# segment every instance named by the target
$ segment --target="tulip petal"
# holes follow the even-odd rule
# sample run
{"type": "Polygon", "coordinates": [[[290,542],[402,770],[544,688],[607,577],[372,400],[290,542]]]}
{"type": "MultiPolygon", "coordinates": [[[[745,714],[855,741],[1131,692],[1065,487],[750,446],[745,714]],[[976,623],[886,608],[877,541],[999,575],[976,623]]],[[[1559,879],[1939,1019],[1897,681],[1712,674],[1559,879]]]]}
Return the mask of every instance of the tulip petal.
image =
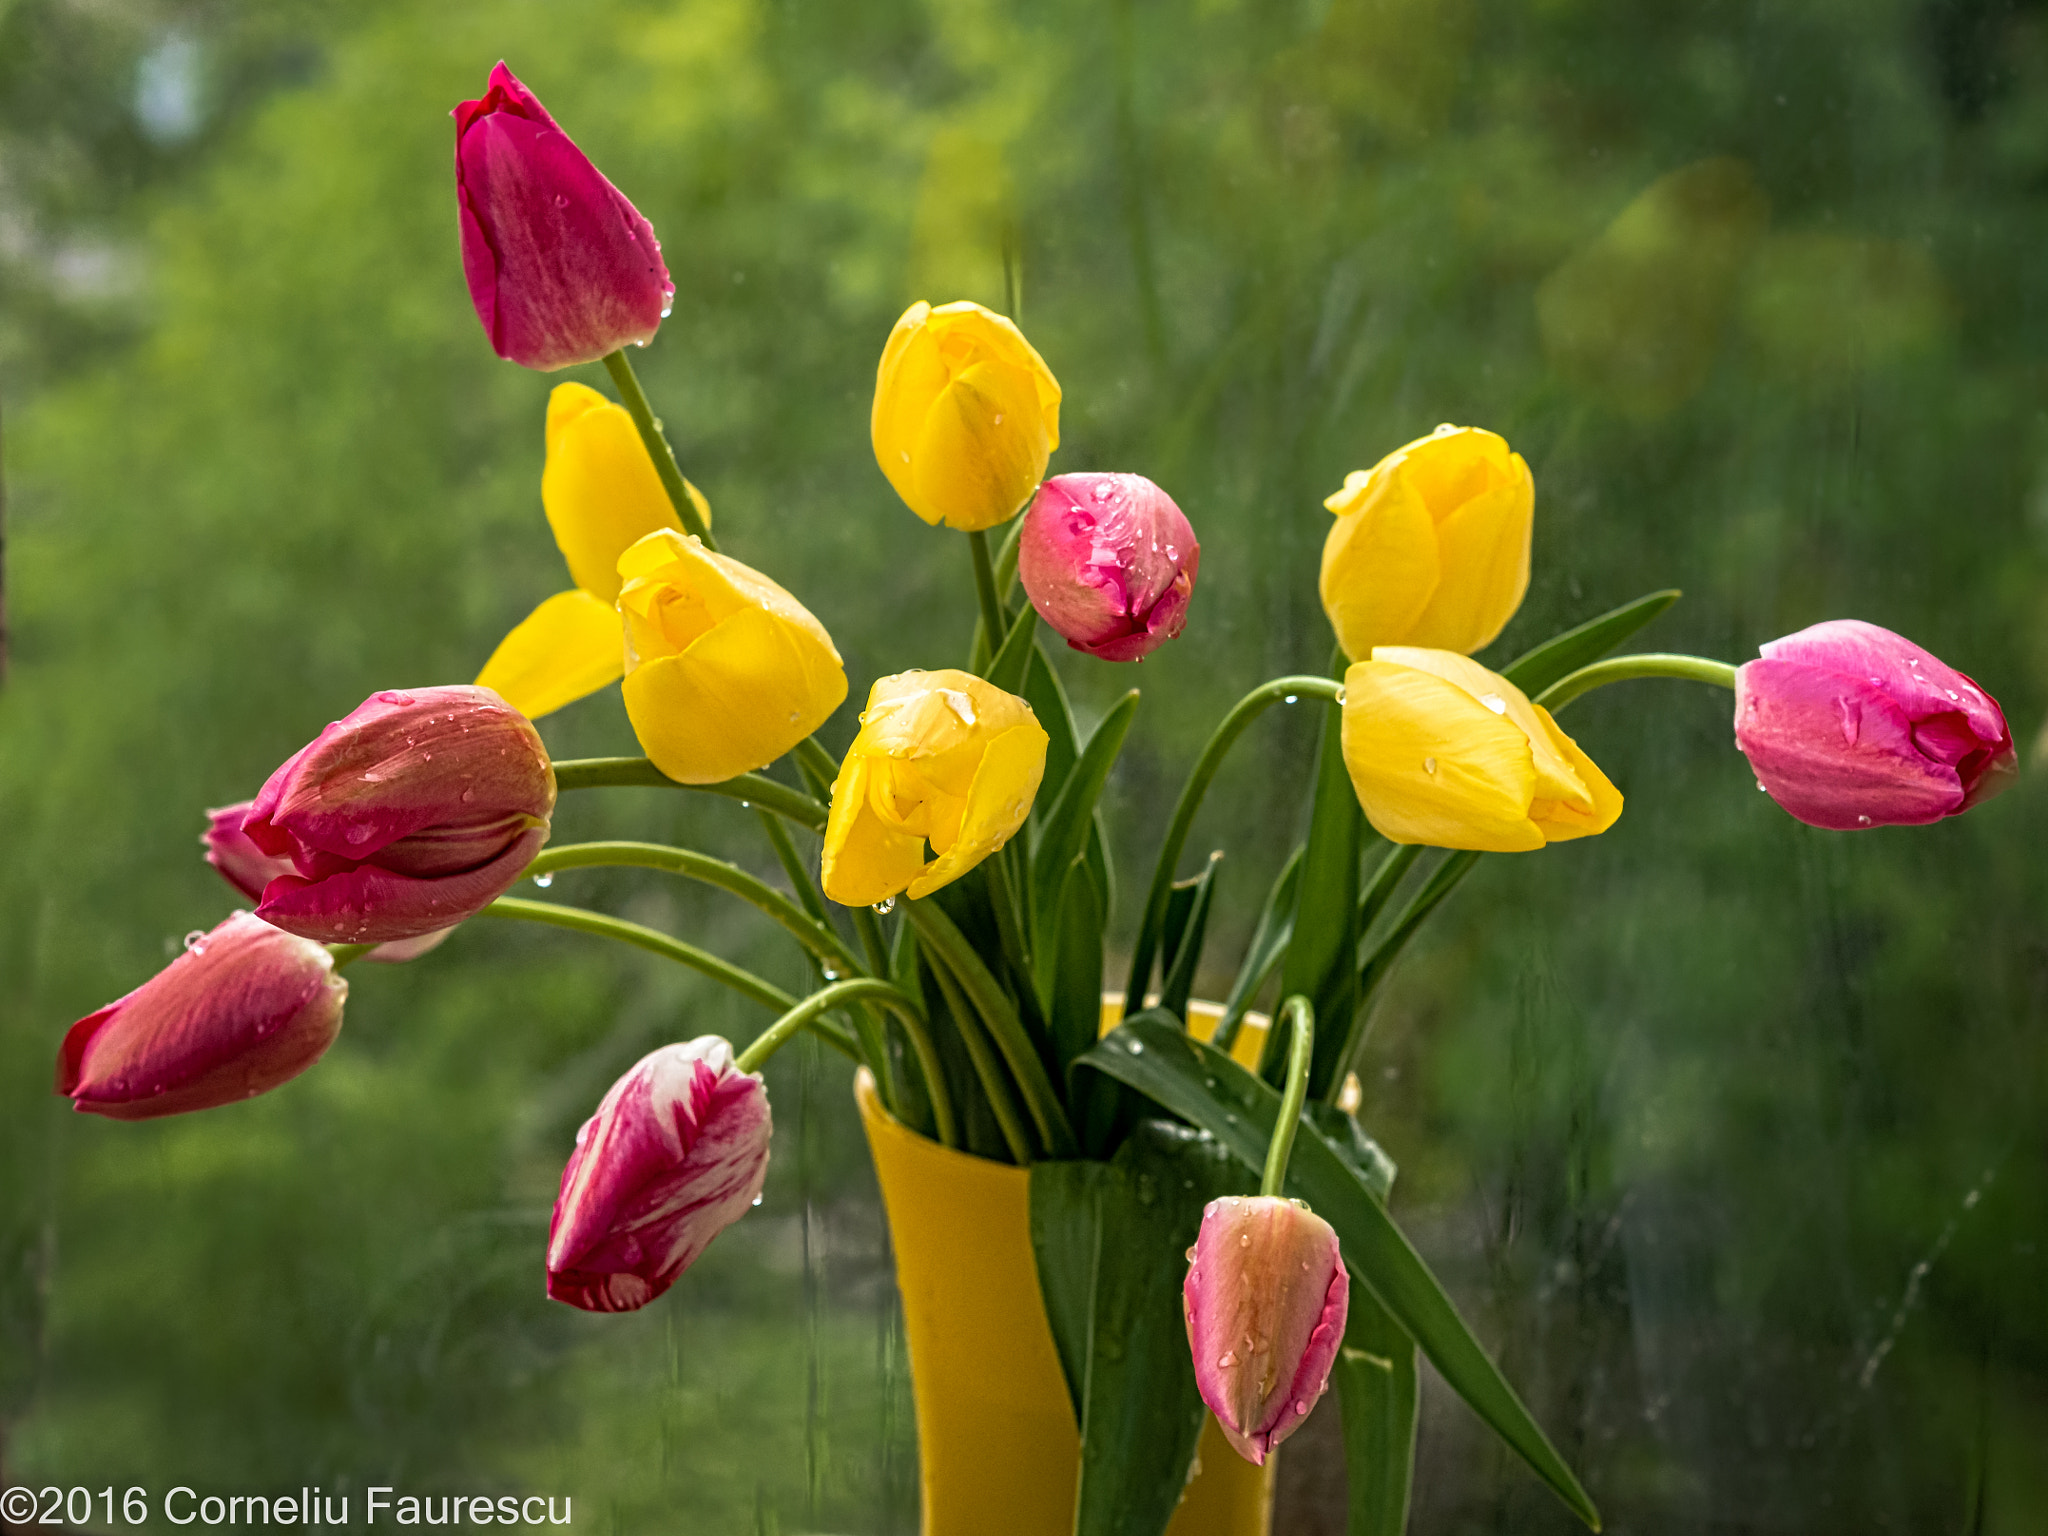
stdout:
{"type": "Polygon", "coordinates": [[[537,719],[605,687],[622,675],[624,667],[620,620],[615,608],[584,590],[575,589],[547,598],[502,640],[475,681],[478,686],[493,690],[529,719],[537,719]]]}
{"type": "Polygon", "coordinates": [[[1533,794],[1536,798],[1561,801],[1590,814],[1594,804],[1569,755],[1577,749],[1549,722],[1550,717],[1513,684],[1466,656],[1439,649],[1382,646],[1375,649],[1371,659],[1405,666],[1436,676],[1459,687],[1494,714],[1507,720],[1529,741],[1535,778],[1533,794]]]}
{"type": "Polygon", "coordinates": [[[821,887],[830,900],[849,907],[875,905],[903,891],[925,866],[925,839],[920,835],[903,832],[876,815],[870,803],[876,773],[888,771],[885,766],[859,753],[849,753],[834,784],[821,861],[821,887]]]}
{"type": "Polygon", "coordinates": [[[910,505],[928,520],[966,531],[990,528],[1009,519],[1024,503],[1043,474],[1049,454],[1042,429],[1036,424],[1035,400],[1030,379],[1001,364],[977,363],[955,377],[930,407],[913,453],[915,499],[910,505]]]}
{"type": "Polygon", "coordinates": [[[1765,659],[1747,663],[1738,673],[1736,724],[1738,743],[1773,799],[1795,818],[1816,826],[1843,831],[1875,825],[1921,825],[1962,810],[1965,792],[1956,767],[1930,758],[1915,744],[1913,724],[1887,686],[1793,660],[1765,659]]]}
{"type": "Polygon", "coordinates": [[[495,857],[471,870],[428,878],[400,874],[368,863],[310,880],[296,875],[278,877],[267,887],[256,914],[266,922],[306,938],[324,942],[379,944],[412,938],[471,918],[506,890],[548,839],[548,823],[530,818],[533,822],[495,857]]]}
{"type": "MultiPolygon", "coordinates": [[[[608,605],[616,602],[621,584],[617,561],[637,540],[659,529],[683,529],[629,413],[596,391],[578,383],[564,383],[551,392],[546,423],[547,454],[542,479],[542,499],[550,526],[578,587],[608,605]]],[[[710,522],[702,498],[690,487],[698,512],[710,522]]]]}
{"type": "Polygon", "coordinates": [[[1048,736],[1033,718],[997,736],[986,748],[967,797],[956,837],[944,845],[935,834],[932,847],[939,855],[908,887],[907,895],[916,900],[962,876],[1005,844],[1021,826],[1030,809],[1043,773],[1048,736]]]}
{"type": "Polygon", "coordinates": [[[1378,659],[1356,663],[1346,673],[1341,739],[1344,758],[1368,821],[1392,842],[1492,851],[1527,851],[1544,846],[1544,836],[1527,815],[1537,782],[1530,739],[1519,726],[1491,710],[1459,685],[1416,668],[1378,659]]]}
{"type": "Polygon", "coordinates": [[[1529,583],[1534,491],[1519,456],[1513,456],[1521,477],[1486,491],[1449,514],[1436,525],[1439,568],[1456,576],[1439,581],[1409,631],[1405,643],[1470,654],[1493,641],[1520,605],[1529,583]]]}
{"type": "Polygon", "coordinates": [[[1392,476],[1383,478],[1342,514],[1326,536],[1319,581],[1321,599],[1345,656],[1355,661],[1365,659],[1374,647],[1403,639],[1427,607],[1440,579],[1437,529],[1426,504],[1407,482],[1392,476]]]}
{"type": "Polygon", "coordinates": [[[1624,797],[1596,764],[1557,726],[1549,711],[1541,706],[1532,706],[1542,725],[1549,749],[1569,766],[1580,794],[1565,798],[1544,798],[1540,791],[1532,801],[1530,815],[1548,843],[1600,834],[1616,823],[1624,807],[1624,797]]]}

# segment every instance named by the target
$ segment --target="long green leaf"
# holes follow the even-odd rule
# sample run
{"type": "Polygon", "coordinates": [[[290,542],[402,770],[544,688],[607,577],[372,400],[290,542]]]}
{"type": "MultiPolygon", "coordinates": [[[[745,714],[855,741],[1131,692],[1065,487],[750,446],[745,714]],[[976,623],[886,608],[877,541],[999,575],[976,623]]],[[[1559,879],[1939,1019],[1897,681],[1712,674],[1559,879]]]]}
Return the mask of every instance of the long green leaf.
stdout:
{"type": "Polygon", "coordinates": [[[1044,772],[1032,819],[1043,822],[1079,755],[1078,735],[1063,685],[1041,646],[1034,642],[1028,660],[1022,693],[1049,738],[1044,772]]]}
{"type": "Polygon", "coordinates": [[[1040,829],[1033,856],[1034,890],[1032,897],[1040,928],[1050,929],[1059,894],[1073,865],[1084,853],[1096,803],[1128,731],[1140,697],[1133,689],[1114,705],[1091,736],[1040,829]]]}
{"type": "Polygon", "coordinates": [[[1137,1125],[1111,1162],[1040,1162],[1031,1169],[1031,1224],[1041,1288],[1081,1430],[1083,1444],[1074,1536],[1159,1536],[1182,1495],[1203,1422],[1180,1302],[1188,1246],[1195,1240],[1206,1201],[1254,1188],[1250,1177],[1213,1138],[1178,1124],[1152,1119],[1137,1125]]]}
{"type": "Polygon", "coordinates": [[[1415,1343],[1361,1282],[1351,1284],[1347,1331],[1332,1372],[1341,1405],[1348,1489],[1347,1536],[1404,1536],[1409,1511],[1418,1409],[1418,1378],[1415,1343]]]}
{"type": "MultiPolygon", "coordinates": [[[[1336,1229],[1349,1269],[1417,1343],[1446,1381],[1591,1529],[1599,1530],[1599,1514],[1579,1483],[1457,1312],[1451,1301],[1369,1187],[1314,1123],[1305,1121],[1297,1136],[1289,1168],[1287,1192],[1306,1201],[1336,1229]]],[[[1115,1079],[1213,1135],[1250,1169],[1262,1169],[1279,1104],[1279,1093],[1225,1056],[1182,1032],[1171,1017],[1153,1013],[1127,1021],[1073,1065],[1072,1074],[1090,1068],[1115,1079]]]]}
{"type": "MultiPolygon", "coordinates": [[[[1335,1074],[1358,1009],[1356,958],[1360,933],[1360,870],[1365,823],[1341,750],[1341,711],[1325,711],[1312,813],[1291,932],[1282,969],[1281,997],[1304,994],[1313,1005],[1319,1025],[1307,1090],[1312,1098],[1321,1098],[1335,1074]]],[[[1276,1082],[1284,1062],[1285,1042],[1277,1030],[1267,1040],[1261,1073],[1276,1082]]]]}
{"type": "Polygon", "coordinates": [[[1306,845],[1296,848],[1272,886],[1210,1042],[1228,1053],[1234,1045],[1243,1017],[1282,959],[1292,932],[1293,916],[1306,845]]]}
{"type": "Polygon", "coordinates": [[[1203,949],[1217,876],[1222,860],[1221,852],[1213,853],[1200,876],[1183,884],[1188,894],[1185,914],[1176,914],[1170,904],[1167,928],[1168,938],[1165,954],[1166,973],[1158,1006],[1186,1021],[1188,1001],[1203,949]]]}
{"type": "Polygon", "coordinates": [[[1502,675],[1532,698],[1554,682],[1613,650],[1676,602],[1682,594],[1676,588],[1651,593],[1556,636],[1520,656],[1503,669],[1502,675]]]}
{"type": "Polygon", "coordinates": [[[1011,627],[1002,647],[990,663],[985,679],[993,686],[1011,694],[1020,693],[1034,648],[1038,617],[1034,609],[1027,607],[1011,627]]]}

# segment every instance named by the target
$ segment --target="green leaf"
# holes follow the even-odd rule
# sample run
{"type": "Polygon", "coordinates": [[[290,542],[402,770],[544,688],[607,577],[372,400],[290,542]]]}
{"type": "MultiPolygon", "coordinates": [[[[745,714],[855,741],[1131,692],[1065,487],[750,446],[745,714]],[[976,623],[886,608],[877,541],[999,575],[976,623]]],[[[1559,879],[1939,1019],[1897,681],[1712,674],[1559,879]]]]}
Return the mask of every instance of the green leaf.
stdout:
{"type": "Polygon", "coordinates": [[[1022,693],[1049,738],[1046,763],[1032,819],[1043,822],[1079,755],[1078,735],[1064,688],[1041,647],[1034,643],[1028,661],[1022,693]]]}
{"type": "Polygon", "coordinates": [[[1167,1526],[1182,1495],[1206,1413],[1196,1387],[1181,1306],[1186,1250],[1198,1233],[1203,1206],[1212,1198],[1249,1191],[1254,1182],[1213,1138],[1178,1124],[1150,1118],[1136,1126],[1111,1162],[1041,1162],[1032,1167],[1030,1190],[1032,1236],[1044,1299],[1083,1441],[1075,1536],[1156,1536],[1167,1526]]]}
{"type": "Polygon", "coordinates": [[[990,685],[1012,694],[1019,694],[1034,651],[1038,616],[1035,610],[1028,607],[1012,625],[1000,650],[993,659],[985,676],[990,685]]]}
{"type": "Polygon", "coordinates": [[[1102,913],[1094,885],[1083,868],[1071,874],[1058,904],[1054,934],[1041,937],[1038,956],[1052,955],[1055,961],[1047,992],[1050,1040],[1062,1082],[1067,1064],[1090,1048],[1099,1035],[1104,957],[1102,913]]]}
{"type": "MultiPolygon", "coordinates": [[[[1282,972],[1281,995],[1304,994],[1314,1006],[1318,1027],[1308,1086],[1310,1099],[1325,1098],[1333,1076],[1340,1068],[1357,1012],[1360,868],[1365,822],[1341,752],[1341,711],[1325,710],[1314,801],[1293,921],[1282,972]]],[[[1261,1072],[1276,1079],[1285,1061],[1285,1041],[1278,1030],[1268,1037],[1261,1072]]]]}
{"type": "Polygon", "coordinates": [[[1284,955],[1291,933],[1301,869],[1306,847],[1298,847],[1275,879],[1211,1040],[1218,1049],[1228,1052],[1233,1046],[1244,1015],[1284,955]]]}
{"type": "Polygon", "coordinates": [[[1341,1404],[1348,1489],[1347,1536],[1403,1536],[1408,1520],[1419,1400],[1415,1343],[1363,1285],[1354,1279],[1351,1285],[1346,1335],[1331,1373],[1341,1404]]]}
{"type": "Polygon", "coordinates": [[[1503,669],[1501,675],[1532,698],[1554,682],[1609,653],[1678,600],[1682,594],[1676,588],[1651,593],[1556,636],[1520,656],[1503,669]]]}
{"type": "Polygon", "coordinates": [[[1166,974],[1158,1006],[1186,1021],[1188,1001],[1203,947],[1221,853],[1212,853],[1201,875],[1176,886],[1169,903],[1165,955],[1166,974]],[[1189,892],[1184,911],[1176,913],[1175,906],[1183,888],[1189,892]]]}
{"type": "Polygon", "coordinates": [[[1040,930],[1050,930],[1059,896],[1071,868],[1084,854],[1097,800],[1124,741],[1137,706],[1140,694],[1133,689],[1114,705],[1088,741],[1039,832],[1033,856],[1034,891],[1032,897],[1040,930]]]}
{"type": "MultiPolygon", "coordinates": [[[[1287,1192],[1306,1201],[1336,1229],[1349,1269],[1412,1337],[1453,1390],[1595,1531],[1600,1517],[1586,1493],[1472,1333],[1370,1187],[1312,1119],[1297,1134],[1289,1167],[1287,1192]]],[[[1172,1017],[1150,1011],[1126,1022],[1072,1065],[1070,1077],[1091,1068],[1128,1086],[1215,1136],[1249,1169],[1261,1170],[1279,1107],[1279,1093],[1224,1055],[1181,1031],[1172,1017]]]]}

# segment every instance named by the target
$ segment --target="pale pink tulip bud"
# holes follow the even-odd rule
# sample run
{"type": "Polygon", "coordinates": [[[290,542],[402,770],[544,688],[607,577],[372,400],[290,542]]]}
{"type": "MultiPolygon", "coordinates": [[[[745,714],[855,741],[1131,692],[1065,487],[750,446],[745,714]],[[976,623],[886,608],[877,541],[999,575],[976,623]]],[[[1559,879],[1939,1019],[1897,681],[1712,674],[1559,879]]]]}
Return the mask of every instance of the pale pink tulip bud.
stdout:
{"type": "Polygon", "coordinates": [[[260,854],[289,861],[293,872],[272,877],[264,887],[258,916],[302,937],[332,942],[379,944],[422,937],[473,916],[513,884],[547,838],[555,791],[551,764],[534,726],[492,691],[469,685],[377,693],[271,774],[247,814],[241,830],[260,854]]]}
{"type": "Polygon", "coordinates": [[[717,1234],[756,1204],[765,1177],[772,1126],[768,1100],[760,1075],[738,1071],[728,1041],[709,1035],[658,1049],[638,1062],[608,1092],[594,1116],[580,1129],[553,1211],[547,1255],[548,1296],[593,1312],[637,1310],[665,1292],[717,1234]]]}
{"type": "Polygon", "coordinates": [[[320,1059],[339,1031],[347,989],[326,947],[283,932],[246,912],[237,912],[209,933],[190,936],[185,952],[143,986],[72,1025],[60,1049],[56,1087],[82,1111],[130,1121],[208,1108],[255,1096],[287,1081],[320,1059]]]}
{"type": "Polygon", "coordinates": [[[1108,661],[1138,660],[1181,633],[1199,562],[1199,547],[1189,522],[1165,492],[1143,476],[1124,473],[1080,473],[1057,476],[1041,484],[1025,514],[1018,549],[1018,573],[1034,609],[1073,648],[1108,661]]]}
{"type": "Polygon", "coordinates": [[[560,129],[545,109],[501,61],[492,71],[486,95],[453,109],[457,132],[455,159],[463,264],[475,309],[496,353],[531,369],[550,370],[597,360],[629,343],[645,344],[668,312],[674,290],[651,226],[560,129]]]}
{"type": "Polygon", "coordinates": [[[1970,679],[1897,634],[1859,620],[1827,621],[1760,647],[1760,658],[1736,670],[1735,737],[1763,789],[1786,811],[1807,824],[1839,830],[1929,823],[1963,811],[2007,787],[2018,767],[2013,739],[1998,703],[1970,679]]]}
{"type": "Polygon", "coordinates": [[[1350,1285],[1333,1228],[1298,1201],[1262,1196],[1218,1199],[1207,1204],[1183,1289],[1184,1311],[1198,1389],[1233,1448],[1256,1466],[1301,1424],[1324,1392],[1346,1328],[1350,1285]]]}

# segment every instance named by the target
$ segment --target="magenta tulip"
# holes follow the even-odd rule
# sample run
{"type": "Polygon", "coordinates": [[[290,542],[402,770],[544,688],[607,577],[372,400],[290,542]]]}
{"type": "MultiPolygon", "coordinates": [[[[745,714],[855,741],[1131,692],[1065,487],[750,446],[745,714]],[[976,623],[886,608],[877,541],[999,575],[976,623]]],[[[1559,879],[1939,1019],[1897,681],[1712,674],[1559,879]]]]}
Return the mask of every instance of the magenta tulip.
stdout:
{"type": "Polygon", "coordinates": [[[326,947],[281,931],[246,912],[237,912],[206,935],[195,935],[167,968],[132,992],[72,1025],[59,1052],[57,1091],[73,1099],[76,1110],[129,1121],[224,1105],[262,1093],[291,1079],[320,1059],[340,1029],[347,990],[326,947]]]}
{"type": "Polygon", "coordinates": [[[728,1041],[709,1036],[660,1048],[642,1059],[612,1087],[591,1119],[580,1129],[553,1211],[547,1255],[548,1296],[592,1312],[637,1310],[665,1292],[720,1231],[744,1215],[760,1194],[769,1155],[771,1116],[761,1077],[738,1070],[728,1041]]]}
{"type": "Polygon", "coordinates": [[[1181,633],[1199,562],[1199,547],[1190,524],[1168,495],[1143,476],[1121,473],[1075,473],[1056,477],[1041,484],[1025,514],[1018,546],[1018,573],[1035,611],[1074,648],[1108,661],[1138,660],[1181,633]]]}
{"type": "MultiPolygon", "coordinates": [[[[248,812],[241,829],[259,854],[288,862],[292,872],[276,874],[264,885],[258,916],[304,938],[374,945],[419,938],[471,917],[512,885],[547,838],[555,788],[549,757],[531,723],[490,690],[468,685],[377,693],[272,773],[248,812]]],[[[250,872],[244,855],[234,853],[235,868],[250,872]]]]}
{"type": "Polygon", "coordinates": [[[1183,1289],[1184,1311],[1198,1389],[1233,1448],[1256,1466],[1301,1424],[1324,1392],[1345,1331],[1350,1287],[1334,1229],[1300,1202],[1261,1196],[1218,1199],[1207,1204],[1183,1289]]]}
{"type": "Polygon", "coordinates": [[[2017,765],[2013,739],[1999,705],[1975,683],[1903,637],[1869,623],[1838,619],[1762,645],[1759,656],[1736,671],[1735,737],[1763,789],[1793,817],[1829,830],[1924,824],[1967,810],[2009,785],[2017,765]]]}
{"type": "Polygon", "coordinates": [[[455,159],[463,264],[475,309],[497,355],[530,368],[552,370],[596,360],[629,343],[643,344],[654,336],[674,292],[651,226],[560,129],[546,110],[501,61],[492,72],[486,95],[453,109],[457,132],[455,159]]]}

